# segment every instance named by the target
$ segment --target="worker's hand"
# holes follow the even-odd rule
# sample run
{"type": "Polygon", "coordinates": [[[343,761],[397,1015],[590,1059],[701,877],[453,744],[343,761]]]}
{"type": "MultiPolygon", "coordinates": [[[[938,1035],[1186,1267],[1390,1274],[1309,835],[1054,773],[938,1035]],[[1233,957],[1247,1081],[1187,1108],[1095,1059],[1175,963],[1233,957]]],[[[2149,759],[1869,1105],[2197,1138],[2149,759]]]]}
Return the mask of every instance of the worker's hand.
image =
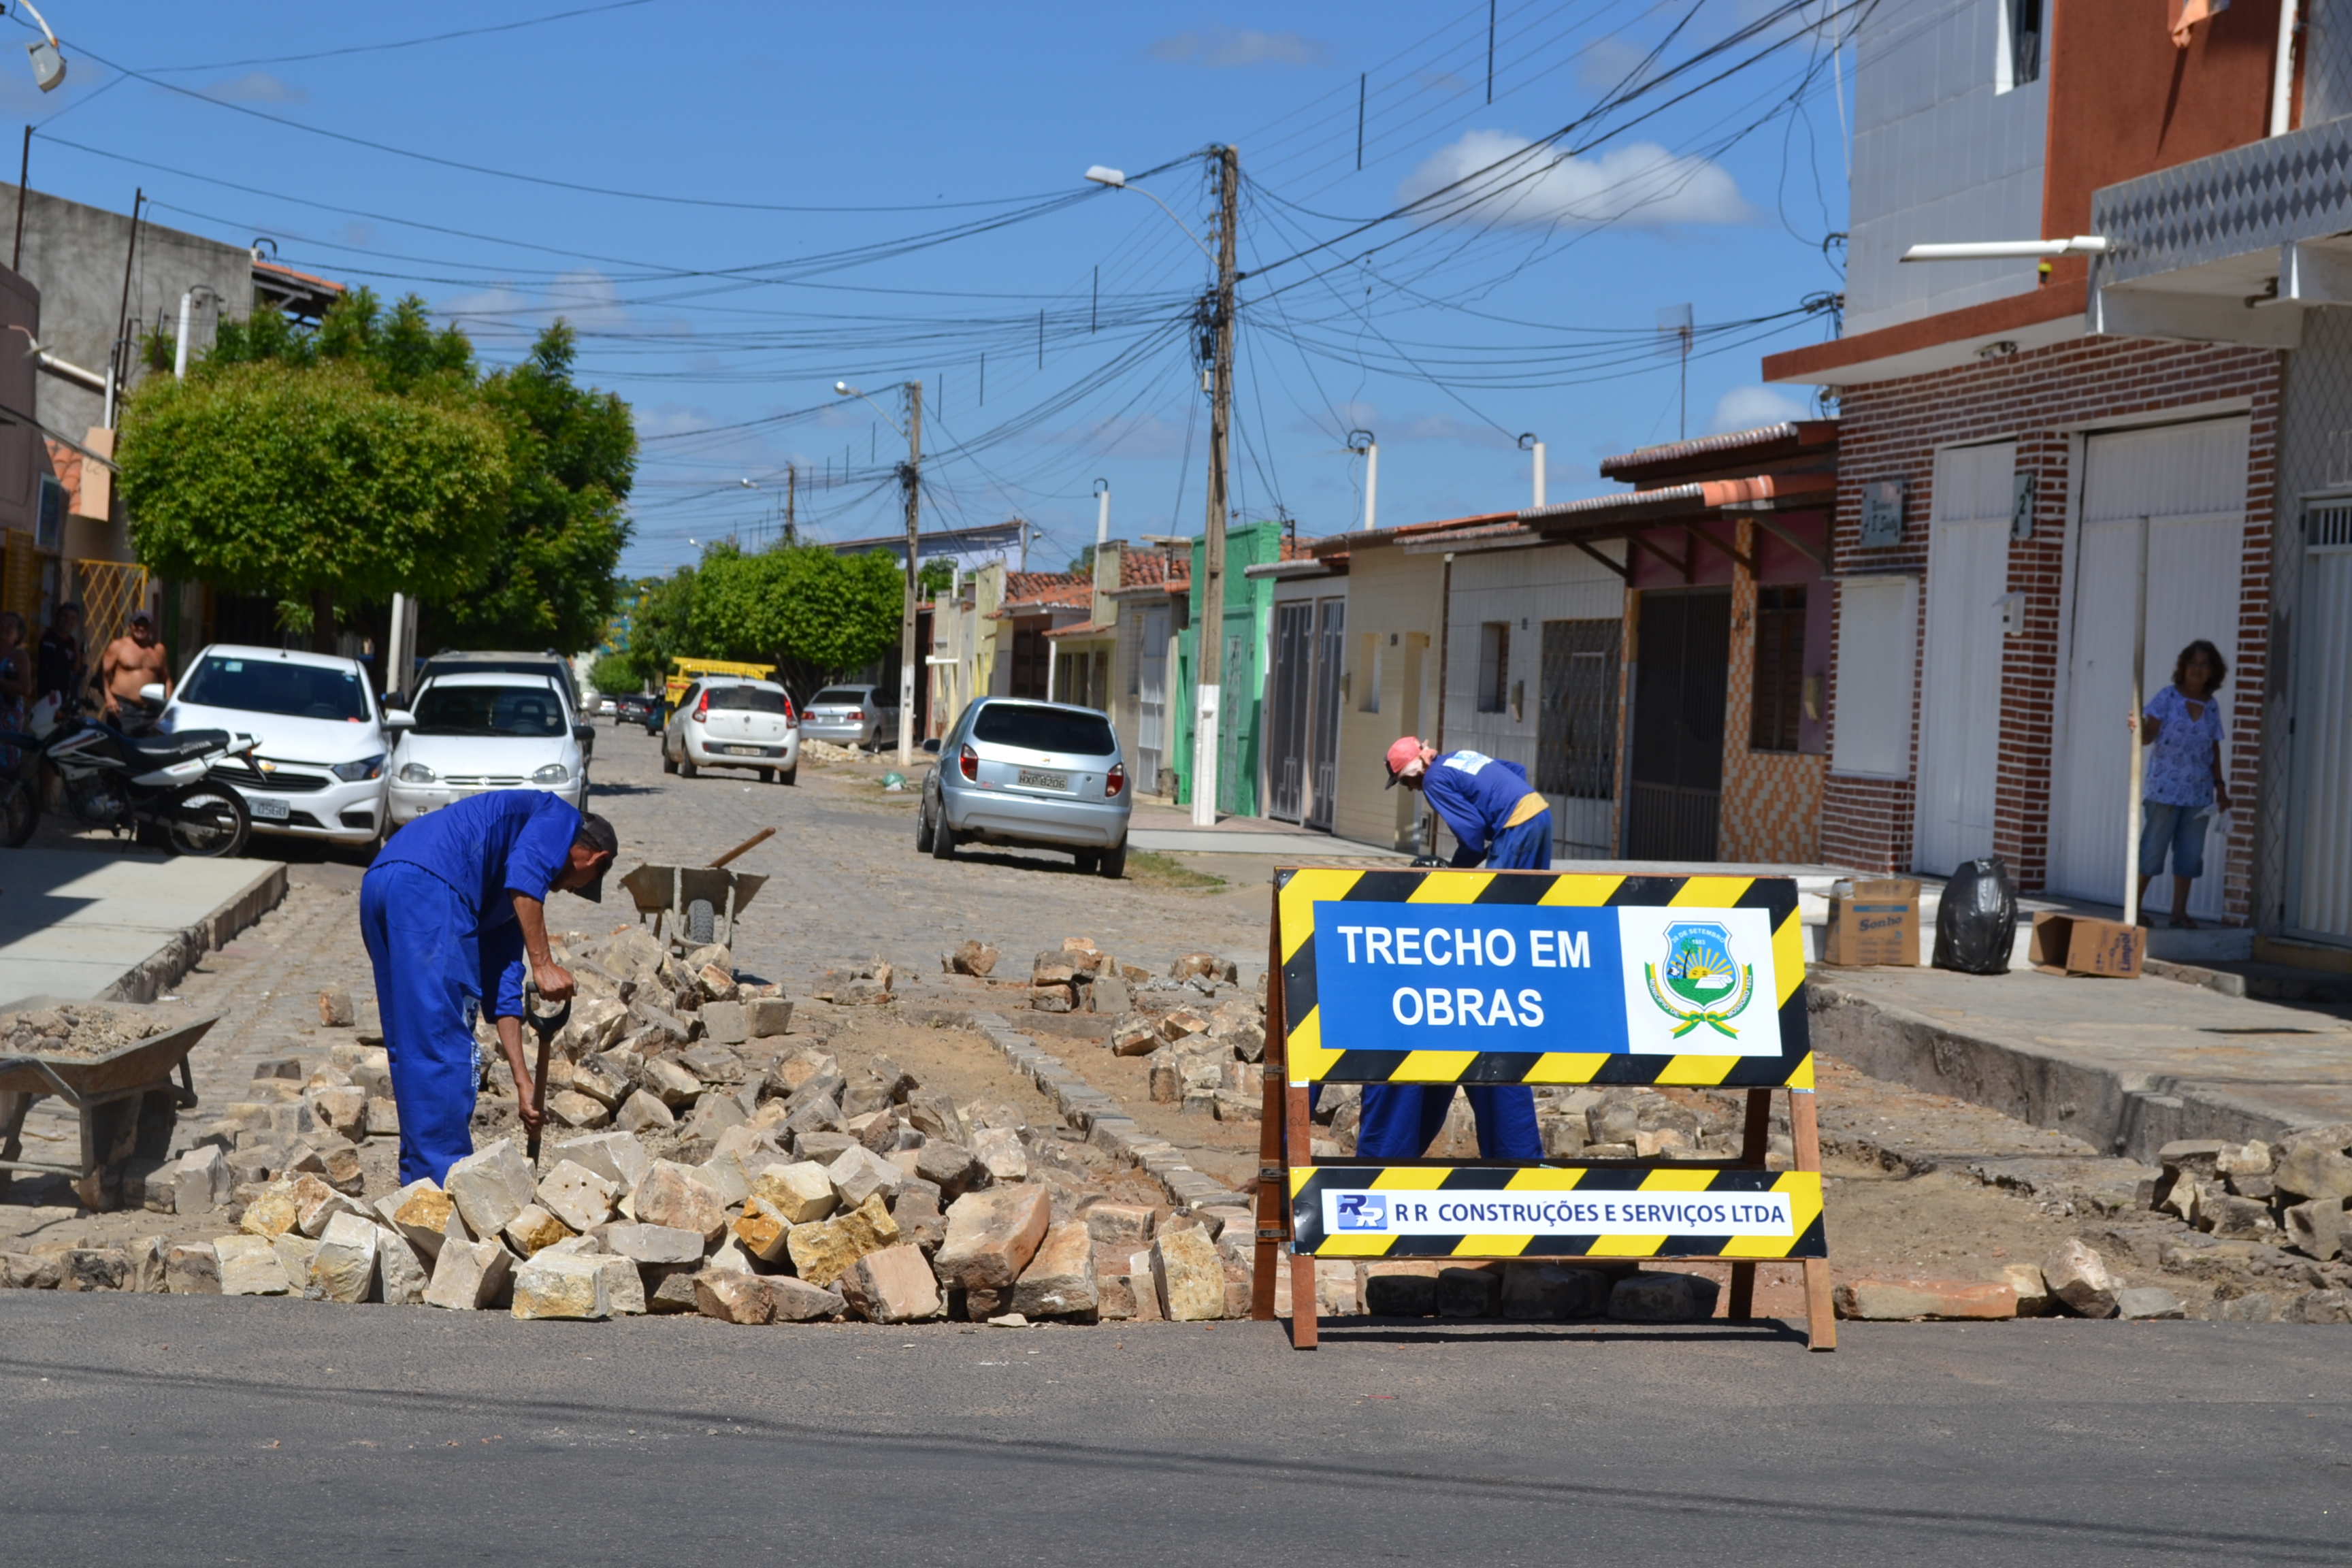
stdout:
{"type": "Polygon", "coordinates": [[[535,1134],[541,1130],[544,1120],[544,1110],[539,1100],[535,1085],[530,1078],[526,1077],[517,1081],[519,1114],[526,1134],[535,1134]]]}
{"type": "Polygon", "coordinates": [[[571,973],[551,961],[545,963],[534,963],[533,968],[533,981],[541,996],[550,1003],[561,1003],[570,1000],[575,994],[575,982],[571,973]]]}

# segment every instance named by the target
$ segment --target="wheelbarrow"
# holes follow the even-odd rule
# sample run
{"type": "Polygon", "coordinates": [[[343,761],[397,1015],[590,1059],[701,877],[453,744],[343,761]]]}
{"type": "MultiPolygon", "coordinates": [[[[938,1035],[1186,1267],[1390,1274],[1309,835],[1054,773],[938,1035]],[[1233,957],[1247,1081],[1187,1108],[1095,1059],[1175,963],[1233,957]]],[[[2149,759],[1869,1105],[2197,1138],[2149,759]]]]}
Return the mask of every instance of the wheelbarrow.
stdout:
{"type": "MultiPolygon", "coordinates": [[[[169,1152],[179,1111],[198,1105],[187,1057],[218,1019],[217,1015],[186,1022],[100,1057],[49,1055],[0,1056],[0,1198],[16,1172],[67,1176],[86,1208],[106,1210],[120,1206],[123,1174],[131,1159],[163,1160],[169,1152]],[[33,1104],[43,1096],[56,1096],[75,1108],[79,1124],[80,1160],[73,1165],[22,1159],[22,1130],[33,1104]]],[[[163,1010],[142,1005],[88,1002],[43,996],[10,1003],[9,1011],[33,1011],[47,1007],[101,1005],[112,1011],[156,1017],[163,1010]]]]}
{"type": "Polygon", "coordinates": [[[727,864],[773,834],[769,827],[706,867],[644,864],[621,878],[619,885],[632,895],[642,924],[650,920],[658,938],[683,951],[717,942],[732,947],[736,920],[769,879],[766,875],[727,870],[727,864]]]}

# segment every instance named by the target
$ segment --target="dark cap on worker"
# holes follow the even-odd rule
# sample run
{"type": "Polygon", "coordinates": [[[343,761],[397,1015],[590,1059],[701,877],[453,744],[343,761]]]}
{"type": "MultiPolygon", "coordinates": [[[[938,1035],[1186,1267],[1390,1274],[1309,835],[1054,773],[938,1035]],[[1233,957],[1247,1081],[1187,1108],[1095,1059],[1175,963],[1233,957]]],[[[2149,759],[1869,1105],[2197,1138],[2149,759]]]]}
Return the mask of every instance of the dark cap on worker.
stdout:
{"type": "MultiPolygon", "coordinates": [[[[583,846],[608,857],[617,858],[617,835],[608,820],[597,814],[583,814],[573,841],[575,846],[583,846]]],[[[589,884],[572,890],[590,901],[601,902],[602,887],[605,872],[611,868],[609,858],[607,864],[589,884]]]]}

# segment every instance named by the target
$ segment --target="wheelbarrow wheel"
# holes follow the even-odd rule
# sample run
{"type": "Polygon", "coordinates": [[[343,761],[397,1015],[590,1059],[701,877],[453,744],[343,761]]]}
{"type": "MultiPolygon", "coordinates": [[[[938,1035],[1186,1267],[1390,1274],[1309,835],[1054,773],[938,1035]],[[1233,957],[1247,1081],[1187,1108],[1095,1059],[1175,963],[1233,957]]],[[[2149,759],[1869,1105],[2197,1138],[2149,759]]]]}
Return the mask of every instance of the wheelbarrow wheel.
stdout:
{"type": "Polygon", "coordinates": [[[707,900],[697,900],[688,904],[687,914],[687,931],[689,942],[696,947],[709,945],[715,939],[716,919],[714,908],[707,900]]]}

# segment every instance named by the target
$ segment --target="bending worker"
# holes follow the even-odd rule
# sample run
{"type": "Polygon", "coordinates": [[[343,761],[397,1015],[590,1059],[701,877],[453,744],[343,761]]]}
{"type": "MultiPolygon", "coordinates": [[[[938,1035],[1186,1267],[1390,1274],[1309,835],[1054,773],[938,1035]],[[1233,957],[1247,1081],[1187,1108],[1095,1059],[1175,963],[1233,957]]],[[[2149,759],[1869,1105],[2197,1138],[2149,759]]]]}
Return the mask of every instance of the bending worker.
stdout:
{"type": "MultiPolygon", "coordinates": [[[[1545,798],[1530,787],[1524,767],[1465,749],[1443,757],[1412,736],[1400,738],[1386,752],[1390,788],[1400,784],[1422,794],[1458,842],[1455,868],[1544,869],[1550,866],[1551,820],[1545,798]]],[[[1454,1092],[1446,1086],[1365,1085],[1356,1153],[1370,1158],[1420,1158],[1443,1129],[1454,1092]]],[[[1464,1085],[1475,1120],[1480,1157],[1491,1159],[1537,1159],[1543,1154],[1531,1089],[1523,1085],[1464,1085]]]]}
{"type": "Polygon", "coordinates": [[[601,883],[618,849],[610,823],[542,792],[517,789],[476,795],[416,818],[392,837],[363,878],[360,910],[363,940],[371,960],[400,1126],[399,1181],[444,1180],[450,1164],[472,1152],[470,1124],[479,1081],[472,1020],[477,1007],[492,1021],[512,1074],[525,1130],[536,1130],[542,1117],[521,1040],[525,968],[543,998],[559,1003],[573,994],[573,979],[551,955],[543,904],[556,888],[601,902],[601,883]]]}

